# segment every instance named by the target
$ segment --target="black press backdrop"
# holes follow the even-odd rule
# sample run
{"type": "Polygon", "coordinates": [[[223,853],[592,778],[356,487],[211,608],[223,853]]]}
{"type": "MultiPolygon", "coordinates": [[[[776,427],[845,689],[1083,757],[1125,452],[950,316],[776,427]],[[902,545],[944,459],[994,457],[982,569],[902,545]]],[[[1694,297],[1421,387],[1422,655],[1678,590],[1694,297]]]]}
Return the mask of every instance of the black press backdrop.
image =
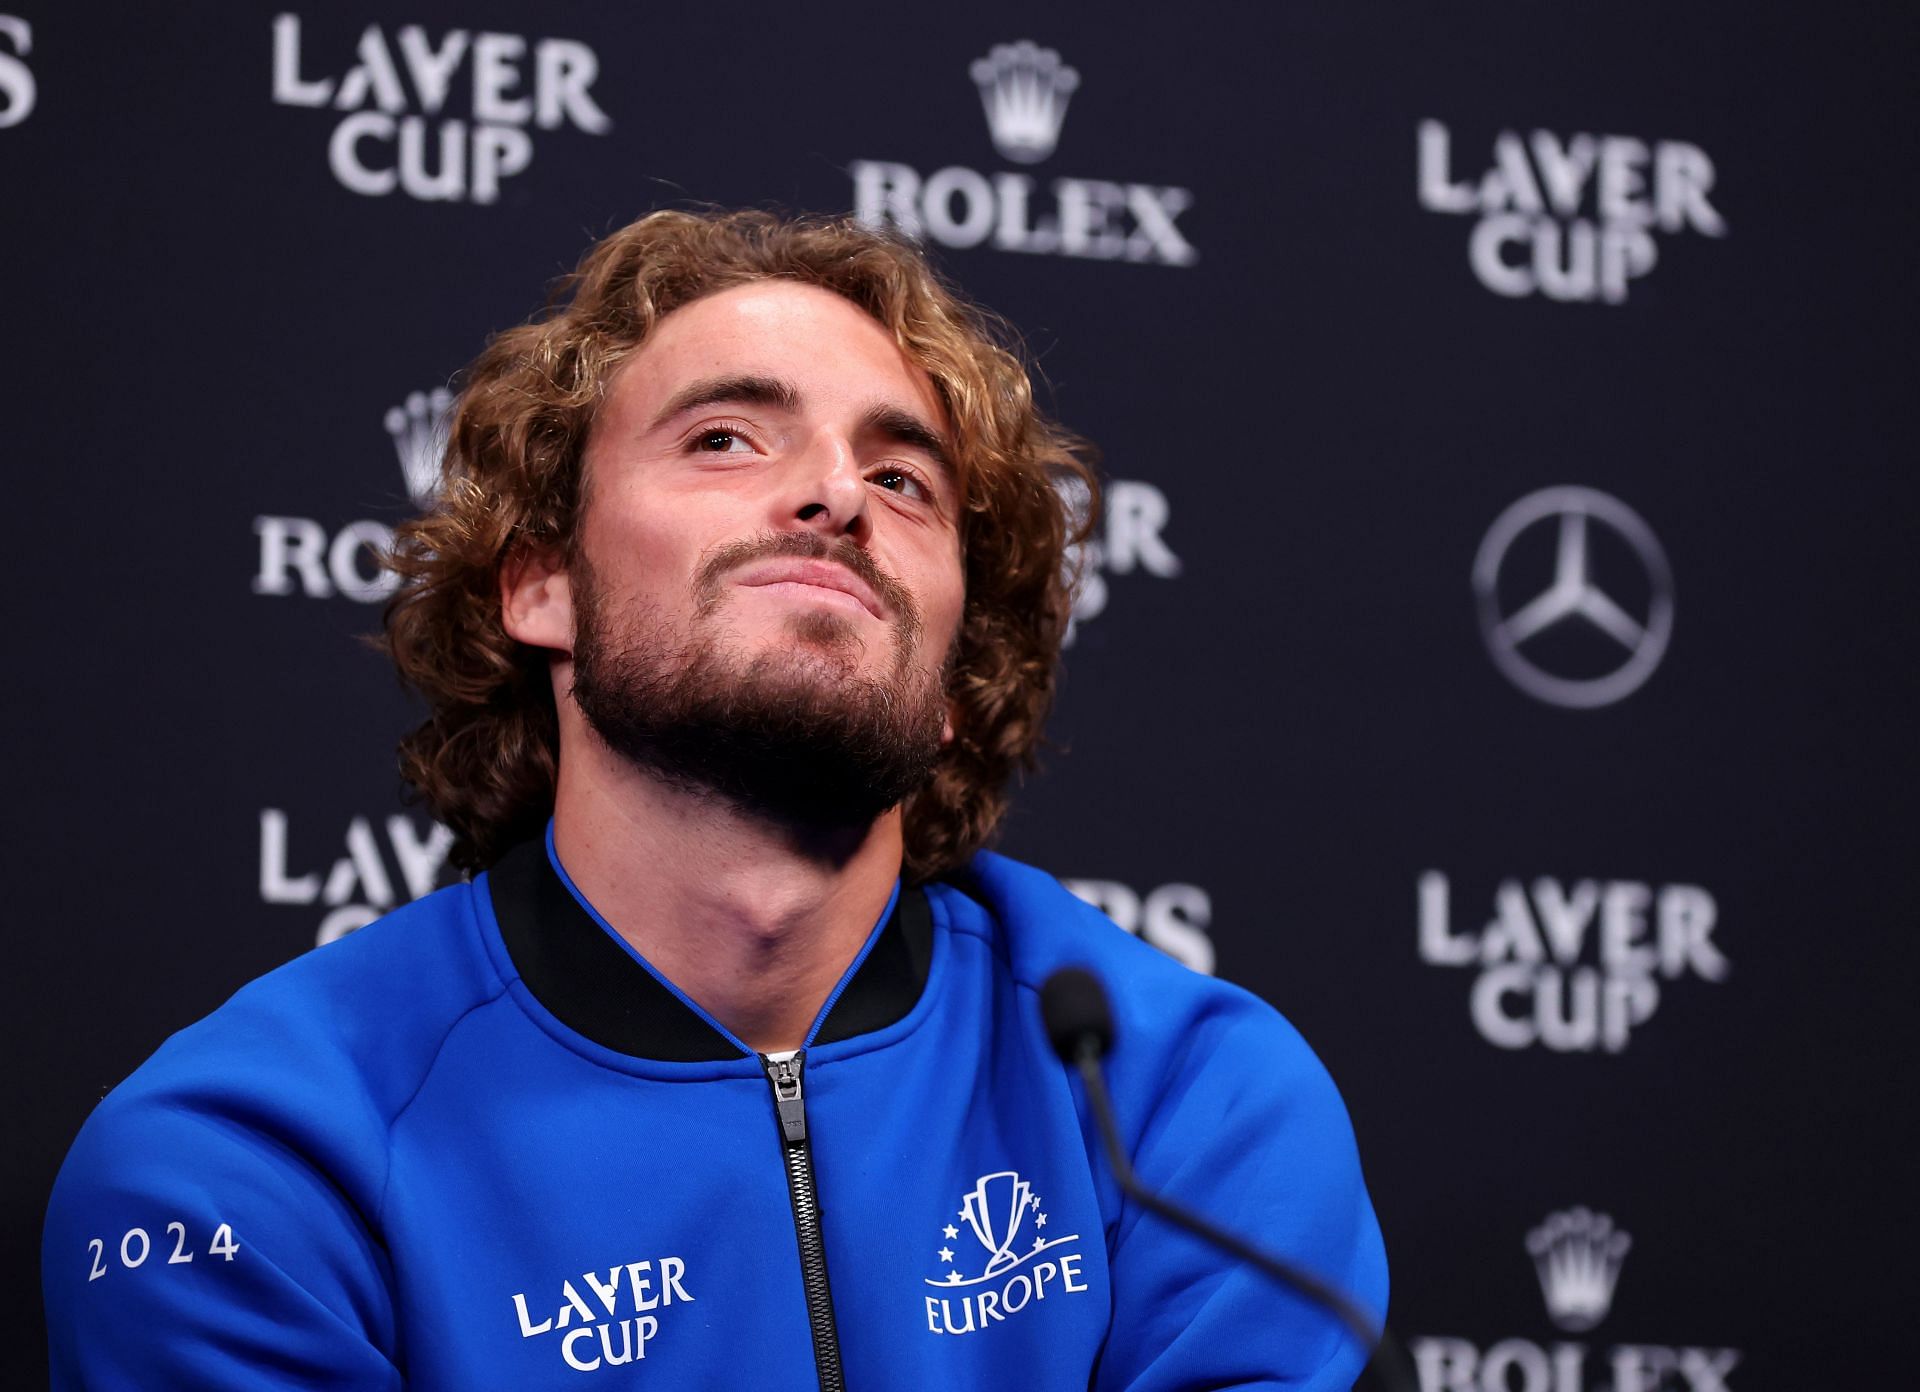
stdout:
{"type": "Polygon", "coordinates": [[[444,4],[85,6],[0,0],[0,392],[10,533],[4,1283],[7,1363],[41,1377],[38,1230],[54,1169],[89,1107],[163,1039],[257,975],[443,879],[433,826],[400,802],[391,748],[411,709],[364,645],[384,591],[366,560],[434,462],[434,391],[600,235],[648,209],[697,202],[856,212],[918,231],[953,277],[1020,327],[1058,415],[1102,444],[1111,485],[1047,769],[1022,792],[1002,848],[1045,865],[1159,945],[1272,999],[1316,1044],[1349,1100],[1426,1390],[1896,1386],[1910,1335],[1913,846],[1914,24],[1898,7],[1534,5],[1031,9],[985,2],[930,11],[444,4]]]}

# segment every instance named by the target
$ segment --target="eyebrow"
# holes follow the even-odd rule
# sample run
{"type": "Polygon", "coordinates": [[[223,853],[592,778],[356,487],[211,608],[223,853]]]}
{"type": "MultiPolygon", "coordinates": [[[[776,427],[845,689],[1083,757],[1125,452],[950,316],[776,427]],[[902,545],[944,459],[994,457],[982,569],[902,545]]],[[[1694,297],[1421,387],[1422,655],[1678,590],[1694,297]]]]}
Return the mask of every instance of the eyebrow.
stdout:
{"type": "Polygon", "coordinates": [[[875,406],[866,413],[864,423],[867,428],[900,444],[919,449],[928,455],[935,464],[950,475],[955,472],[950,451],[943,436],[917,417],[902,409],[890,406],[875,406]]]}
{"type": "Polygon", "coordinates": [[[791,383],[775,378],[751,375],[736,375],[699,380],[683,389],[668,402],[652,424],[656,428],[689,411],[716,404],[729,403],[769,406],[789,412],[798,411],[800,403],[799,393],[791,383]]]}

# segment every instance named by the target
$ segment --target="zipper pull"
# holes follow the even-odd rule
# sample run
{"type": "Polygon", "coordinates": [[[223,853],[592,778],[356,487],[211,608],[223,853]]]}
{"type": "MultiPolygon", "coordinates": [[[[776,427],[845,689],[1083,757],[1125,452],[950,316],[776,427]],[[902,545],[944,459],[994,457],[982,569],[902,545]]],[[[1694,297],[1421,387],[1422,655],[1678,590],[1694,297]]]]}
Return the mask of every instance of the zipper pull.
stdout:
{"type": "Polygon", "coordinates": [[[807,1140],[802,1081],[805,1054],[803,1049],[777,1054],[762,1054],[761,1059],[773,1090],[777,1116],[785,1142],[791,1146],[807,1140]]]}

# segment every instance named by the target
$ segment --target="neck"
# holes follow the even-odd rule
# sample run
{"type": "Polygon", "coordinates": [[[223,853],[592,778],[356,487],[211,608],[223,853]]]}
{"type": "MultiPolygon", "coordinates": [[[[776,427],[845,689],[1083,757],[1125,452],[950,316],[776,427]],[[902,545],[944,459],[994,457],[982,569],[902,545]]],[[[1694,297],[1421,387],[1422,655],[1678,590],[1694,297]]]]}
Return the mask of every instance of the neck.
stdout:
{"type": "Polygon", "coordinates": [[[863,827],[818,831],[769,822],[704,792],[671,786],[609,751],[571,711],[563,711],[554,829],[556,851],[574,883],[613,928],[674,984],[751,1048],[764,1053],[799,1048],[822,1005],[864,943],[887,903],[900,869],[903,841],[898,807],[863,827]]]}

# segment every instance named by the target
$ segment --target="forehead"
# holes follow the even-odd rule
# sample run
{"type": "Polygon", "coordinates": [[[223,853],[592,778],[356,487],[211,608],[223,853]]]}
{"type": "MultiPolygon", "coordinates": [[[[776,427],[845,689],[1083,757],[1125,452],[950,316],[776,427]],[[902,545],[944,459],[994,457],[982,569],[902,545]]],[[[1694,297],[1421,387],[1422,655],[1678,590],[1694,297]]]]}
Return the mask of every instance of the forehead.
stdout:
{"type": "Polygon", "coordinates": [[[806,408],[863,410],[880,403],[911,409],[935,425],[944,425],[945,413],[930,377],[904,354],[888,329],[846,298],[819,287],[783,281],[759,281],[714,293],[668,313],[618,373],[610,387],[610,406],[624,414],[650,417],[687,384],[704,379],[739,375],[777,378],[795,386],[806,408]]]}

